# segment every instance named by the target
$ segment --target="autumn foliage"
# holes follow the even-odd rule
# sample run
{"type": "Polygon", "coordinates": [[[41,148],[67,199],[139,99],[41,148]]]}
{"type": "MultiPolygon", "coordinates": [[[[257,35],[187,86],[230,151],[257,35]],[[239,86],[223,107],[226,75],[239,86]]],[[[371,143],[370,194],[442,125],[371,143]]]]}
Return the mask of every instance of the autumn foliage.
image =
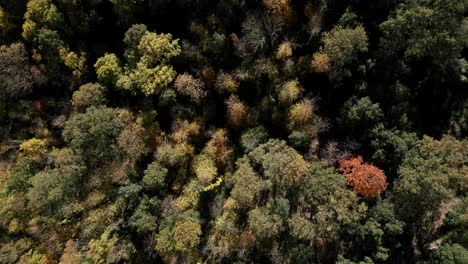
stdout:
{"type": "Polygon", "coordinates": [[[386,178],[382,170],[372,165],[363,162],[362,156],[358,156],[348,160],[344,160],[340,161],[339,171],[345,175],[348,185],[352,186],[353,190],[357,193],[364,196],[369,197],[375,197],[381,192],[385,190],[387,186],[386,178]]]}

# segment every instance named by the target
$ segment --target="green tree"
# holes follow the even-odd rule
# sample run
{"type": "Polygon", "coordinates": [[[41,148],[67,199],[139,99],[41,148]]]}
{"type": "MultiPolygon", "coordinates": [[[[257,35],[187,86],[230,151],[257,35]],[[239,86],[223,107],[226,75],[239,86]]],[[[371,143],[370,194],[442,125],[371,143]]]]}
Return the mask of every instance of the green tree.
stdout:
{"type": "Polygon", "coordinates": [[[233,175],[234,186],[231,192],[231,197],[242,207],[250,208],[254,206],[261,195],[261,192],[268,189],[270,184],[268,181],[262,180],[259,176],[254,170],[250,164],[249,160],[246,158],[242,158],[237,161],[237,165],[238,169],[236,171],[233,175]]]}
{"type": "Polygon", "coordinates": [[[256,239],[262,242],[267,242],[277,238],[284,229],[284,222],[280,216],[271,212],[267,208],[261,207],[249,211],[248,216],[248,226],[252,231],[256,239]]]}
{"type": "Polygon", "coordinates": [[[144,172],[144,176],[142,180],[143,185],[146,189],[151,190],[159,190],[160,192],[164,192],[165,190],[165,183],[168,171],[168,170],[159,163],[155,161],[148,165],[147,169],[144,172]]]}
{"type": "Polygon", "coordinates": [[[456,64],[464,45],[466,45],[466,36],[467,32],[464,28],[464,13],[468,7],[466,2],[450,0],[449,1],[438,0],[434,1],[409,1],[399,5],[389,19],[381,24],[380,28],[383,34],[381,41],[381,45],[387,55],[394,56],[402,55],[404,60],[420,60],[424,58],[430,58],[437,64],[443,67],[450,65],[456,64]]]}
{"type": "MultiPolygon", "coordinates": [[[[368,39],[366,31],[362,25],[359,25],[354,28],[347,28],[340,26],[335,26],[331,31],[323,33],[322,40],[323,44],[318,54],[324,54],[330,60],[331,68],[329,75],[332,80],[340,81],[343,77],[347,77],[351,76],[351,72],[347,67],[352,63],[357,61],[360,53],[368,52],[368,39]]],[[[314,61],[313,65],[320,63],[314,61]]],[[[319,57],[315,58],[319,60],[319,57]]]]}
{"type": "Polygon", "coordinates": [[[263,175],[268,179],[280,190],[284,188],[294,187],[301,183],[301,182],[308,173],[310,168],[309,164],[307,163],[299,153],[287,145],[286,142],[274,139],[270,139],[267,143],[260,145],[248,154],[254,165],[261,165],[263,175]]]}
{"type": "Polygon", "coordinates": [[[129,220],[129,225],[133,228],[139,233],[152,232],[157,231],[158,212],[160,205],[160,201],[156,198],[149,198],[144,195],[139,204],[132,215],[129,220]]]}
{"type": "Polygon", "coordinates": [[[99,264],[116,263],[125,262],[130,260],[131,256],[135,251],[134,245],[130,242],[122,238],[117,234],[110,227],[103,233],[102,233],[99,239],[92,239],[88,244],[88,250],[86,253],[86,258],[93,263],[99,264]]]}
{"type": "Polygon", "coordinates": [[[25,14],[25,22],[23,25],[23,33],[22,35],[26,40],[36,42],[39,34],[40,30],[45,28],[52,29],[58,29],[64,26],[64,19],[63,14],[61,14],[56,5],[52,1],[48,0],[34,0],[28,2],[27,6],[27,10],[25,14]]]}
{"type": "Polygon", "coordinates": [[[383,121],[384,115],[378,103],[373,103],[369,97],[365,97],[358,99],[355,97],[351,97],[343,106],[340,111],[340,117],[338,118],[338,122],[342,128],[352,135],[360,139],[366,138],[367,134],[379,123],[383,121]]]}
{"type": "Polygon", "coordinates": [[[106,53],[103,57],[98,58],[94,66],[96,70],[96,74],[99,81],[104,84],[115,84],[121,74],[122,70],[120,66],[120,62],[118,58],[115,54],[110,54],[106,53]]]}
{"type": "Polygon", "coordinates": [[[38,212],[47,212],[51,213],[53,209],[56,209],[65,204],[73,199],[76,199],[80,189],[80,185],[85,170],[84,166],[78,163],[73,164],[56,164],[55,168],[47,168],[33,176],[31,182],[32,187],[28,191],[27,196],[31,207],[38,212]]]}
{"type": "Polygon", "coordinates": [[[159,34],[147,31],[143,33],[144,25],[133,25],[127,32],[124,41],[127,45],[125,56],[127,61],[123,68],[121,68],[119,61],[115,54],[107,54],[103,57],[99,58],[94,66],[99,80],[106,84],[110,84],[133,93],[142,92],[147,96],[160,93],[160,90],[173,81],[176,76],[176,72],[169,63],[171,59],[181,53],[181,49],[177,39],[173,40],[171,34],[159,34]]]}
{"type": "Polygon", "coordinates": [[[200,238],[202,234],[201,223],[198,213],[192,211],[188,211],[178,216],[168,218],[161,224],[159,232],[156,236],[156,244],[155,249],[163,258],[167,262],[173,261],[184,262],[196,262],[198,258],[198,248],[200,244],[200,238]]]}
{"type": "Polygon", "coordinates": [[[72,104],[75,109],[80,112],[84,112],[88,108],[92,106],[97,107],[102,105],[106,105],[107,101],[105,94],[105,88],[98,84],[93,83],[89,83],[84,85],[80,86],[79,90],[75,91],[72,96],[72,104]]]}
{"type": "Polygon", "coordinates": [[[468,140],[458,140],[450,136],[445,136],[439,141],[426,136],[425,135],[415,148],[408,152],[398,171],[399,177],[395,182],[394,190],[392,198],[396,206],[398,215],[408,224],[410,229],[415,236],[425,245],[427,237],[434,224],[433,223],[440,215],[439,209],[443,203],[448,201],[464,190],[465,186],[467,171],[466,161],[468,158],[466,151],[468,140]]]}
{"type": "Polygon", "coordinates": [[[430,263],[437,264],[460,264],[465,263],[468,259],[468,250],[462,246],[458,244],[445,244],[440,248],[438,249],[434,252],[432,257],[430,263]]]}
{"type": "Polygon", "coordinates": [[[67,47],[63,39],[62,33],[64,32],[66,27],[65,18],[54,3],[50,0],[35,0],[27,2],[27,10],[24,15],[25,19],[23,26],[22,36],[28,43],[32,43],[34,47],[37,47],[43,56],[46,63],[49,78],[55,81],[63,79],[61,75],[60,65],[61,63],[60,50],[67,47]]]}
{"type": "Polygon", "coordinates": [[[251,151],[257,147],[257,146],[266,142],[268,138],[268,134],[266,129],[262,126],[257,126],[259,127],[252,128],[245,131],[241,136],[241,144],[244,149],[247,153],[251,151]]]}
{"type": "Polygon", "coordinates": [[[74,114],[66,123],[62,133],[64,139],[72,149],[82,156],[88,161],[93,163],[102,161],[111,160],[119,157],[122,152],[117,143],[117,138],[125,125],[120,117],[120,110],[101,106],[99,107],[91,107],[87,109],[85,113],[74,114]]]}

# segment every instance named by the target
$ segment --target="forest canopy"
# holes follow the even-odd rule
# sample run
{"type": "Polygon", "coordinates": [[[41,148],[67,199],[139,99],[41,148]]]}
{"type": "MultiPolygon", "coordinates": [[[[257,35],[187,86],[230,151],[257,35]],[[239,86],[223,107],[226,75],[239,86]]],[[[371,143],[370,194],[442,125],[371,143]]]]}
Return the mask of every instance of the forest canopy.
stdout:
{"type": "Polygon", "coordinates": [[[468,264],[468,0],[177,0],[0,0],[0,263],[82,264],[143,263],[312,263],[366,264],[395,263],[468,264]]]}

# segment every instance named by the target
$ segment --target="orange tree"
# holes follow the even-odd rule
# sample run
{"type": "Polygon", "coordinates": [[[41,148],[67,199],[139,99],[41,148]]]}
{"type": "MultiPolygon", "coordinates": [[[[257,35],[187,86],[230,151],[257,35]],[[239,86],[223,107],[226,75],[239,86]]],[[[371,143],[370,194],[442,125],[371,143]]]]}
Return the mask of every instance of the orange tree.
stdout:
{"type": "Polygon", "coordinates": [[[385,190],[387,186],[386,178],[382,170],[372,165],[363,162],[362,156],[357,156],[357,157],[346,160],[341,161],[339,169],[345,176],[348,184],[352,187],[355,192],[361,195],[368,197],[375,197],[381,192],[385,190]]]}

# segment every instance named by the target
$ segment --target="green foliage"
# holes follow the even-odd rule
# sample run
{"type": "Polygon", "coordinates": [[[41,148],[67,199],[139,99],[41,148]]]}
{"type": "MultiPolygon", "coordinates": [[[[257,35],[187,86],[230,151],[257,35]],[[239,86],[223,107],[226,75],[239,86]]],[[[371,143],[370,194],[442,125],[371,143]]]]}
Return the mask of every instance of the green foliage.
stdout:
{"type": "Polygon", "coordinates": [[[36,39],[40,34],[40,29],[57,29],[62,27],[64,23],[64,19],[63,14],[61,14],[56,5],[52,1],[48,0],[34,0],[28,2],[27,6],[27,10],[25,14],[25,22],[23,25],[23,31],[22,35],[27,41],[41,42],[36,39]]]}
{"type": "Polygon", "coordinates": [[[165,64],[172,58],[179,55],[181,51],[180,45],[178,43],[178,39],[173,40],[171,34],[159,34],[151,32],[146,32],[142,37],[138,45],[138,49],[142,56],[141,60],[144,64],[149,66],[157,63],[161,63],[165,64]]]}
{"type": "Polygon", "coordinates": [[[199,156],[195,159],[194,164],[194,171],[197,178],[200,182],[201,184],[205,185],[211,182],[216,178],[218,174],[217,170],[216,165],[212,160],[205,156],[199,156]]]}
{"type": "Polygon", "coordinates": [[[135,251],[135,249],[132,244],[128,241],[119,237],[110,227],[100,236],[100,239],[92,239],[88,244],[88,250],[86,253],[86,258],[93,263],[101,264],[110,263],[118,263],[124,261],[129,261],[131,256],[135,251]]]}
{"type": "Polygon", "coordinates": [[[7,188],[10,192],[16,190],[23,191],[27,190],[31,185],[31,178],[37,173],[41,170],[42,166],[41,162],[39,162],[33,159],[26,158],[17,163],[15,167],[12,171],[10,177],[7,182],[7,188]]]}
{"type": "Polygon", "coordinates": [[[402,54],[405,60],[410,60],[414,59],[419,60],[429,57],[437,64],[443,67],[452,64],[460,57],[460,53],[463,47],[466,43],[466,32],[463,28],[463,14],[466,10],[466,4],[461,1],[438,1],[412,1],[398,6],[395,13],[386,21],[381,24],[380,29],[384,33],[380,43],[387,54],[394,55],[402,54]]]}
{"type": "Polygon", "coordinates": [[[129,28],[125,34],[124,40],[123,40],[126,45],[130,50],[133,49],[137,49],[143,36],[147,33],[147,29],[146,25],[142,24],[134,24],[129,28]]]}
{"type": "Polygon", "coordinates": [[[371,139],[370,144],[374,151],[372,158],[375,161],[379,164],[382,164],[396,169],[403,159],[408,152],[410,150],[415,146],[418,140],[417,136],[413,133],[409,133],[395,129],[387,129],[380,123],[373,128],[370,132],[369,138],[371,139]]]}
{"type": "Polygon", "coordinates": [[[168,170],[159,163],[158,162],[154,162],[150,164],[149,164],[147,168],[144,172],[144,176],[142,180],[143,185],[146,189],[153,190],[159,190],[160,192],[164,192],[165,182],[168,171],[168,170]]]}
{"type": "Polygon", "coordinates": [[[368,96],[366,97],[358,99],[354,97],[352,97],[344,104],[340,111],[340,117],[338,120],[339,124],[345,129],[352,135],[360,137],[363,137],[367,131],[365,131],[371,129],[383,120],[383,112],[380,108],[378,103],[373,103],[368,96]]]}
{"type": "Polygon", "coordinates": [[[341,26],[336,26],[330,31],[323,34],[322,39],[323,45],[320,50],[320,52],[327,55],[330,60],[332,66],[332,70],[329,75],[331,79],[339,81],[342,78],[351,76],[351,71],[346,66],[358,60],[358,55],[361,53],[367,52],[368,48],[368,39],[366,31],[362,25],[359,25],[354,28],[345,28],[341,26]]]}
{"type": "Polygon", "coordinates": [[[276,214],[272,213],[266,208],[255,208],[249,212],[248,219],[248,226],[252,231],[256,239],[260,241],[265,242],[274,238],[277,237],[284,228],[284,224],[280,216],[276,214]]]}
{"type": "Polygon", "coordinates": [[[248,155],[255,165],[261,165],[263,173],[266,178],[271,180],[278,188],[290,187],[299,184],[304,177],[309,173],[309,165],[302,157],[299,153],[290,147],[283,141],[270,139],[267,143],[261,145],[256,148],[248,155]]]}
{"type": "Polygon", "coordinates": [[[166,262],[175,261],[180,258],[179,262],[183,259],[190,262],[196,261],[197,257],[197,249],[200,243],[201,229],[201,225],[198,214],[192,211],[188,211],[174,219],[169,219],[162,223],[159,232],[156,236],[156,243],[155,250],[163,257],[166,262]]]}
{"type": "Polygon", "coordinates": [[[306,147],[310,140],[310,135],[309,135],[306,133],[298,131],[293,131],[288,137],[288,139],[290,143],[294,148],[298,149],[302,149],[305,147],[306,147]]]}
{"type": "Polygon", "coordinates": [[[439,264],[460,264],[465,263],[468,259],[468,250],[462,246],[458,244],[444,244],[443,246],[435,251],[431,260],[430,263],[439,264]]]}
{"type": "Polygon", "coordinates": [[[156,231],[157,229],[158,210],[160,205],[160,201],[155,198],[148,199],[150,198],[144,196],[140,203],[137,207],[132,215],[129,220],[129,225],[133,228],[139,233],[152,232],[156,231]]]}
{"type": "Polygon", "coordinates": [[[271,0],[255,1],[79,0],[0,0],[0,263],[363,263],[466,263],[468,243],[467,198],[467,101],[468,0],[344,1],[319,0],[315,1],[271,0]],[[363,163],[361,157],[373,165],[363,163]]]}
{"type": "Polygon", "coordinates": [[[443,137],[440,141],[435,140],[429,137],[425,136],[414,149],[409,152],[400,167],[398,172],[400,177],[395,183],[393,198],[398,208],[398,212],[404,220],[423,225],[418,228],[428,228],[422,221],[438,216],[438,210],[442,203],[450,199],[463,188],[467,170],[466,163],[467,157],[465,152],[467,140],[458,140],[452,137],[448,136],[443,137]]]}
{"type": "Polygon", "coordinates": [[[254,128],[249,129],[242,134],[241,138],[241,142],[242,146],[247,153],[251,151],[257,147],[257,146],[266,142],[268,138],[268,134],[266,130],[263,126],[259,126],[254,128]]]}
{"type": "Polygon", "coordinates": [[[181,49],[178,43],[178,39],[173,40],[171,34],[161,34],[145,31],[146,27],[142,25],[133,25],[127,32],[124,41],[128,47],[126,51],[127,63],[122,70],[119,60],[115,54],[108,54],[98,59],[95,65],[96,72],[99,80],[106,84],[111,84],[122,89],[130,91],[134,93],[141,90],[147,96],[159,93],[161,89],[165,87],[174,80],[176,73],[172,66],[168,64],[170,59],[180,54],[181,49]]]}
{"type": "Polygon", "coordinates": [[[76,110],[80,112],[84,112],[88,108],[93,106],[96,107],[107,104],[107,100],[105,96],[105,89],[102,85],[91,83],[90,83],[80,86],[79,90],[75,91],[72,96],[72,104],[76,110]]]}
{"type": "Polygon", "coordinates": [[[231,197],[242,207],[253,207],[255,203],[256,199],[259,199],[262,191],[269,188],[269,182],[261,179],[254,170],[247,159],[243,158],[237,162],[238,169],[236,171],[233,176],[234,180],[234,186],[231,192],[231,197]]]}
{"type": "Polygon", "coordinates": [[[69,143],[70,147],[80,155],[84,157],[89,161],[94,163],[101,161],[110,160],[120,157],[121,151],[117,144],[117,138],[124,126],[123,122],[119,115],[119,110],[101,106],[99,107],[91,107],[87,109],[85,113],[74,114],[66,123],[62,134],[65,141],[69,143]]]}
{"type": "Polygon", "coordinates": [[[97,77],[100,82],[104,84],[113,84],[116,82],[120,75],[122,71],[119,60],[115,54],[110,54],[106,53],[104,56],[99,58],[96,62],[94,66],[96,70],[97,77]]]}
{"type": "Polygon", "coordinates": [[[30,206],[39,213],[45,211],[52,212],[51,210],[56,209],[70,201],[77,198],[79,191],[80,185],[85,169],[84,165],[71,163],[73,164],[57,164],[55,168],[47,168],[32,177],[31,182],[32,187],[28,190],[27,197],[29,200],[29,206],[30,206]]]}
{"type": "Polygon", "coordinates": [[[171,66],[163,65],[158,65],[154,68],[148,68],[147,64],[146,64],[141,61],[137,63],[136,67],[132,70],[126,75],[121,76],[118,80],[116,84],[117,86],[126,90],[133,91],[141,90],[144,94],[148,96],[153,94],[157,94],[161,89],[165,87],[175,79],[176,73],[171,66]]]}

